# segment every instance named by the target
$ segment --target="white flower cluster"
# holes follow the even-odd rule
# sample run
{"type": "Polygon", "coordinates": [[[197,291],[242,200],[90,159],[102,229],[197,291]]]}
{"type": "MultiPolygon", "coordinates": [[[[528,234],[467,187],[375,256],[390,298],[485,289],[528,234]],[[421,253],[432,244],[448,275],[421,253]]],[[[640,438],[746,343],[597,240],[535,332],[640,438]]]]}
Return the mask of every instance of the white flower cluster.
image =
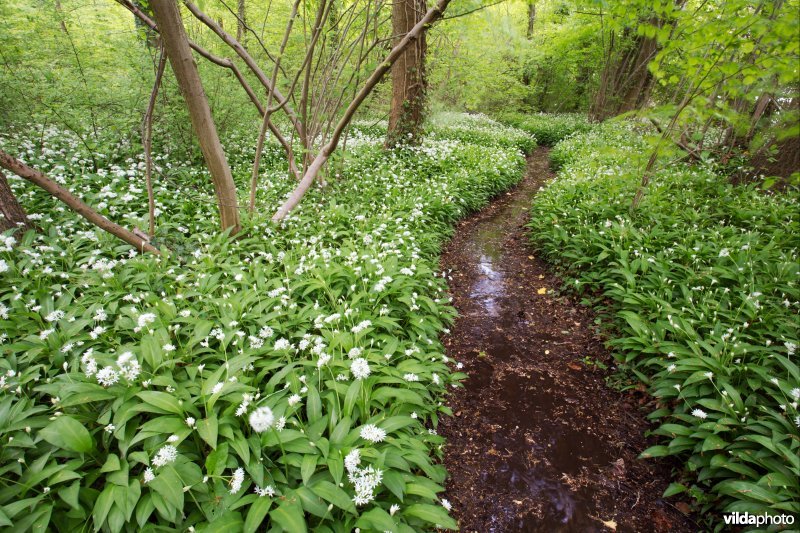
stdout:
{"type": "Polygon", "coordinates": [[[383,441],[387,437],[386,431],[372,424],[368,424],[363,426],[360,432],[360,436],[364,439],[375,443],[383,441]]]}
{"type": "Polygon", "coordinates": [[[84,372],[87,377],[95,376],[99,384],[105,387],[109,387],[117,383],[120,377],[122,377],[132,384],[138,378],[141,372],[141,367],[138,361],[132,352],[125,352],[118,357],[115,363],[116,368],[110,364],[100,369],[96,360],[93,354],[93,349],[89,348],[81,358],[81,362],[84,368],[84,372]]]}
{"type": "Polygon", "coordinates": [[[363,469],[359,467],[361,461],[359,449],[354,449],[345,457],[344,464],[348,474],[348,480],[354,485],[355,493],[353,500],[359,506],[367,504],[374,499],[374,490],[382,482],[383,470],[373,468],[371,465],[363,469]]]}

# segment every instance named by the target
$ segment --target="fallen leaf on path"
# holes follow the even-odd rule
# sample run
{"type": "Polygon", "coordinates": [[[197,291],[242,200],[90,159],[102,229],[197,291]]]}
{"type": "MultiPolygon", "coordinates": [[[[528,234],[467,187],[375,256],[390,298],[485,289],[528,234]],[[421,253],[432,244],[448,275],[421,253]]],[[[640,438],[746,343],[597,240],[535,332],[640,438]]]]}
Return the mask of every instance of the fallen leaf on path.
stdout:
{"type": "Polygon", "coordinates": [[[541,295],[546,294],[547,290],[547,288],[543,288],[545,287],[538,289],[537,294],[541,295]]]}
{"type": "Polygon", "coordinates": [[[610,520],[608,521],[602,521],[603,524],[607,527],[613,531],[616,531],[617,525],[617,524],[614,520],[610,520]]]}
{"type": "Polygon", "coordinates": [[[534,256],[533,255],[529,255],[528,258],[528,259],[533,260],[534,258],[534,256]]]}
{"type": "Polygon", "coordinates": [[[569,368],[570,368],[577,371],[582,369],[582,367],[578,364],[570,362],[571,363],[568,363],[569,368]]]}

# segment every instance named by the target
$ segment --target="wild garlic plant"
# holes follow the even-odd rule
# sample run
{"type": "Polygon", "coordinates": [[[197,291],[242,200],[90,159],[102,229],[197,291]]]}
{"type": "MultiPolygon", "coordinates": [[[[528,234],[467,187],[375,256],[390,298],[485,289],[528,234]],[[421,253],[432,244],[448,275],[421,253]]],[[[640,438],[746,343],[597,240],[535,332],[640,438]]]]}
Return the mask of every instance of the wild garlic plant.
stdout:
{"type": "MultiPolygon", "coordinates": [[[[266,158],[258,200],[260,215],[249,220],[235,240],[216,234],[213,197],[204,168],[174,153],[155,154],[157,226],[154,242],[166,251],[162,256],[142,255],[96,230],[46,196],[11,178],[10,183],[42,231],[28,233],[15,248],[5,240],[0,255],[0,414],[0,524],[21,532],[31,529],[134,531],[148,527],[190,530],[205,528],[256,531],[265,522],[292,533],[311,529],[403,531],[457,527],[438,495],[443,489],[442,438],[435,433],[447,390],[458,385],[460,364],[445,357],[438,337],[454,316],[437,263],[438,246],[456,220],[519,180],[524,164],[522,151],[535,143],[529,135],[485,121],[485,128],[506,141],[479,145],[439,134],[419,146],[383,151],[383,133],[352,131],[346,160],[331,165],[328,191],[314,191],[278,228],[266,219],[294,186],[280,158],[266,158]]],[[[68,186],[110,218],[145,227],[147,212],[142,160],[120,144],[94,173],[80,145],[68,133],[45,127],[41,136],[3,135],[0,142],[68,186]]],[[[250,144],[236,138],[226,140],[228,153],[247,150],[250,144]]],[[[243,165],[236,178],[249,179],[243,165]]]]}

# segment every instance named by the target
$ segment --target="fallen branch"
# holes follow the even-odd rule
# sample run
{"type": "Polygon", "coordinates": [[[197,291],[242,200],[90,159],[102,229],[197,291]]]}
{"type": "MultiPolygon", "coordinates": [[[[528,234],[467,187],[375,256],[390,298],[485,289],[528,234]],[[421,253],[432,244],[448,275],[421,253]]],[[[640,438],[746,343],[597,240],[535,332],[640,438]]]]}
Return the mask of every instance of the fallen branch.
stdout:
{"type": "Polygon", "coordinates": [[[42,172],[30,167],[8,154],[0,150],[0,166],[43,189],[66,205],[82,217],[96,226],[126,242],[142,252],[146,251],[156,254],[160,254],[159,250],[150,244],[141,237],[102,216],[68,190],[46,176],[42,172]]]}

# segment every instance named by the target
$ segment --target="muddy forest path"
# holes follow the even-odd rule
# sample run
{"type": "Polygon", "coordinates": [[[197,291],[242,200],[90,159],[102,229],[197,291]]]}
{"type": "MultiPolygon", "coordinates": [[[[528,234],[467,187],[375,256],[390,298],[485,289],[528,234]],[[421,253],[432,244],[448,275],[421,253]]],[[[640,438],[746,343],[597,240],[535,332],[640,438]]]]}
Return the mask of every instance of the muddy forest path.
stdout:
{"type": "Polygon", "coordinates": [[[463,531],[491,532],[692,531],[697,527],[660,497],[671,480],[668,464],[637,460],[637,454],[647,446],[644,436],[647,424],[640,397],[611,390],[604,382],[608,373],[591,362],[612,363],[599,335],[592,312],[572,298],[559,294],[560,282],[529,243],[525,226],[531,202],[537,191],[552,178],[547,148],[539,148],[529,157],[526,175],[519,185],[495,199],[488,207],[461,222],[442,255],[441,268],[451,273],[450,288],[459,317],[444,341],[448,355],[464,363],[465,387],[452,393],[447,400],[455,415],[442,421],[439,432],[447,438],[445,462],[449,473],[446,494],[463,531]]]}

